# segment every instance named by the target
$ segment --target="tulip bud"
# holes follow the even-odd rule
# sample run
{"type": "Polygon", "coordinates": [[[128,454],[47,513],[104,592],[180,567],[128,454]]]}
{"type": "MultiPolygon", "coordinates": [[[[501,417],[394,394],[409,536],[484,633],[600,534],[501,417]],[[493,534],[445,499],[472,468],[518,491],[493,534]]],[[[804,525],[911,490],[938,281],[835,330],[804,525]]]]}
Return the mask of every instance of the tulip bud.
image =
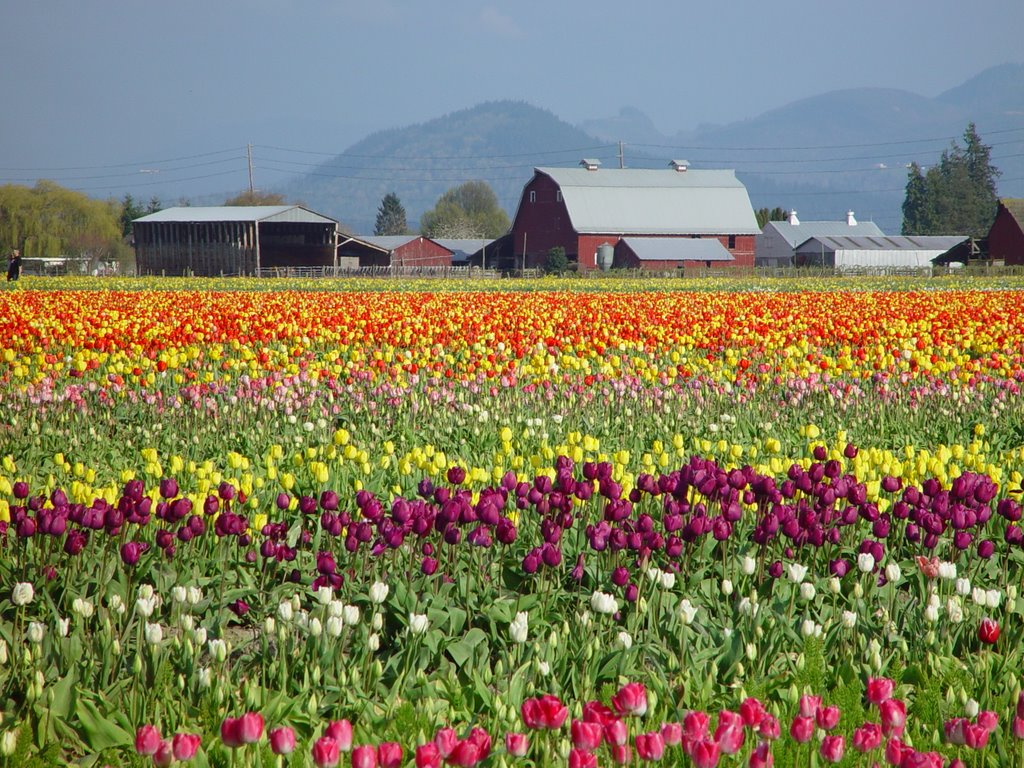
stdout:
{"type": "Polygon", "coordinates": [[[141,673],[143,666],[141,655],[136,654],[134,658],[132,667],[133,671],[133,674],[138,675],[141,673]]]}
{"type": "Polygon", "coordinates": [[[317,697],[315,693],[311,693],[307,702],[306,709],[311,716],[316,717],[318,713],[318,701],[317,697]]]}
{"type": "Polygon", "coordinates": [[[14,754],[17,746],[18,732],[14,730],[10,730],[4,732],[0,738],[0,755],[6,756],[10,756],[14,754]]]}
{"type": "Polygon", "coordinates": [[[863,598],[864,592],[862,585],[858,582],[854,584],[853,593],[854,599],[859,599],[863,598]]]}
{"type": "Polygon", "coordinates": [[[0,638],[0,667],[5,666],[8,661],[8,647],[6,641],[0,638]]]}

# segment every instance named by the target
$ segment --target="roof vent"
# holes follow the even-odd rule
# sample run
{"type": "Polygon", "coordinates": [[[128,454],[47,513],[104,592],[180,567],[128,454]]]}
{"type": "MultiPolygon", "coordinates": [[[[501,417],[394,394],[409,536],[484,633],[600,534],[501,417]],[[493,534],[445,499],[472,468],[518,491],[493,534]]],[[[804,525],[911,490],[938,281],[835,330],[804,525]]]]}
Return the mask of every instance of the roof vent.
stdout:
{"type": "Polygon", "coordinates": [[[669,162],[669,166],[673,168],[678,172],[686,172],[690,163],[686,160],[674,159],[669,162]]]}
{"type": "Polygon", "coordinates": [[[847,212],[847,226],[856,226],[857,222],[854,215],[854,212],[851,210],[847,212]]]}
{"type": "Polygon", "coordinates": [[[797,210],[791,210],[788,215],[788,223],[795,226],[800,224],[799,220],[797,216],[797,210]]]}
{"type": "Polygon", "coordinates": [[[589,171],[597,171],[601,164],[599,160],[595,159],[589,159],[585,158],[580,161],[579,165],[583,167],[589,171]]]}

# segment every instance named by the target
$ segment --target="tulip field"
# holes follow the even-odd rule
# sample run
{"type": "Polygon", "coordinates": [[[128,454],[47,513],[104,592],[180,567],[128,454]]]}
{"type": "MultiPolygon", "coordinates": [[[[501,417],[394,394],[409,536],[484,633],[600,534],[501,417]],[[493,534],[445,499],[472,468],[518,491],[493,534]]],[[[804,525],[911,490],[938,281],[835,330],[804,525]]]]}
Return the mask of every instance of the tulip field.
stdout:
{"type": "Polygon", "coordinates": [[[0,294],[0,767],[12,766],[524,766],[975,766],[1024,766],[1024,278],[962,278],[374,281],[25,279],[0,294]]]}

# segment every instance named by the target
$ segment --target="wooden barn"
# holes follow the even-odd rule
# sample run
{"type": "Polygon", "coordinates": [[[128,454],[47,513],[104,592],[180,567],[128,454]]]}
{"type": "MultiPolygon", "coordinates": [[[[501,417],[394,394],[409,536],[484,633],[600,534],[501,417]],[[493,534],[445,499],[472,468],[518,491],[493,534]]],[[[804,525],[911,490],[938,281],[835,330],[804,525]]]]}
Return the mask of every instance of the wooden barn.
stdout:
{"type": "Polygon", "coordinates": [[[277,268],[335,266],[338,241],[338,221],[297,205],[263,206],[173,207],[133,220],[133,229],[137,271],[143,275],[255,275],[277,268]]]}
{"type": "MultiPolygon", "coordinates": [[[[690,170],[686,161],[672,161],[666,170],[636,169],[601,169],[597,160],[583,160],[578,168],[539,167],[525,186],[511,227],[512,253],[503,252],[502,269],[543,266],[550,249],[563,247],[567,258],[579,271],[598,269],[598,251],[603,244],[614,249],[623,237],[716,240],[731,257],[729,265],[753,267],[756,236],[760,233],[747,191],[731,170],[690,170]]],[[[681,258],[679,249],[671,258],[648,258],[649,268],[674,269],[686,261],[705,262],[709,260],[681,258]]],[[[645,261],[638,253],[633,261],[624,247],[619,264],[645,261]]]]}
{"type": "Polygon", "coordinates": [[[990,260],[1002,261],[1006,265],[1024,265],[1024,199],[1000,199],[996,217],[988,236],[988,256],[990,260]]]}
{"type": "Polygon", "coordinates": [[[453,254],[451,250],[432,239],[417,235],[404,236],[362,236],[359,240],[374,247],[375,251],[366,253],[360,260],[360,267],[378,266],[408,268],[441,267],[451,267],[453,254]]]}

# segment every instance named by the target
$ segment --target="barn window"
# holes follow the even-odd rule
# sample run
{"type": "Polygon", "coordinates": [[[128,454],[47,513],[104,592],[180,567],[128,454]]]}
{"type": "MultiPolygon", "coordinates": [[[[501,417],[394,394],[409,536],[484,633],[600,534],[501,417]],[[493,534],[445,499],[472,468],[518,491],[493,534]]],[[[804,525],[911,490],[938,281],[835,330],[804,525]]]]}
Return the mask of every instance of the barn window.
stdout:
{"type": "Polygon", "coordinates": [[[534,203],[536,200],[536,191],[532,190],[531,190],[529,194],[529,199],[530,203],[534,203]]]}
{"type": "Polygon", "coordinates": [[[562,201],[562,197],[560,189],[556,191],[556,202],[560,202],[562,201]]]}
{"type": "Polygon", "coordinates": [[[736,235],[728,235],[728,248],[733,250],[736,246],[736,235]]]}

